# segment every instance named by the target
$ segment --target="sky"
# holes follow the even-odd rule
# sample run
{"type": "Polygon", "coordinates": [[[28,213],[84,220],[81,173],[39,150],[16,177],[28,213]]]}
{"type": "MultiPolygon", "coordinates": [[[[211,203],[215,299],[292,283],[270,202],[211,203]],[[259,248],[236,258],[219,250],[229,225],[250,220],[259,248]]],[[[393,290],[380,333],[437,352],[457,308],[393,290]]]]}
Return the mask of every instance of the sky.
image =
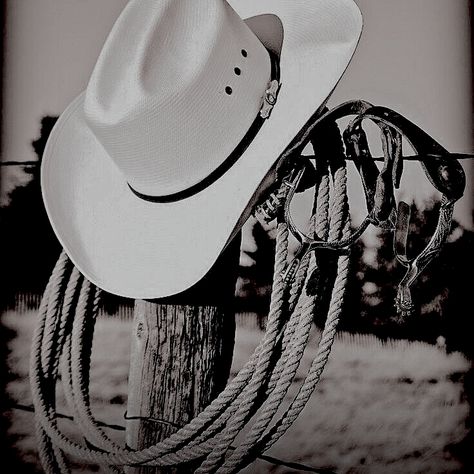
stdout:
{"type": "MultiPolygon", "coordinates": [[[[346,73],[333,94],[330,105],[336,105],[348,99],[361,98],[393,108],[419,125],[452,152],[473,152],[472,125],[472,113],[471,48],[468,0],[358,0],[364,19],[364,31],[356,54],[346,73]]],[[[31,160],[35,158],[30,142],[38,136],[41,117],[45,115],[59,115],[73,99],[84,89],[107,34],[127,0],[11,0],[5,0],[7,4],[3,96],[2,160],[31,160]]],[[[431,196],[433,190],[417,165],[407,167],[400,196],[409,200],[415,197],[418,202],[431,196]]],[[[471,226],[472,188],[468,188],[466,195],[456,207],[456,216],[463,224],[471,226]]],[[[2,189],[4,193],[23,178],[10,169],[7,180],[4,176],[2,189]]],[[[357,209],[363,209],[357,181],[352,179],[351,191],[357,209]]],[[[472,172],[468,173],[468,183],[472,183],[472,172]]]]}

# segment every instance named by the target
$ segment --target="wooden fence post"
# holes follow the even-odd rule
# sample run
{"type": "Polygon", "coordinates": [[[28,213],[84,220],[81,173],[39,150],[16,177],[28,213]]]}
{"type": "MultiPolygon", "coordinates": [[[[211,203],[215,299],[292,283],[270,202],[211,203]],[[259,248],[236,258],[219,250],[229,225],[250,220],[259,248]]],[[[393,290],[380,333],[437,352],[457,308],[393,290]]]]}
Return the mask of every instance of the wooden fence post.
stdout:
{"type": "MultiPolygon", "coordinates": [[[[126,440],[127,445],[135,449],[142,449],[167,437],[202,411],[225,386],[229,375],[233,352],[235,332],[235,317],[232,305],[238,268],[241,238],[239,234],[227,248],[209,274],[192,289],[174,297],[155,301],[137,301],[135,305],[131,361],[130,366],[126,440]]],[[[130,468],[126,471],[135,474],[173,472],[194,472],[191,465],[177,470],[140,467],[130,468]]]]}

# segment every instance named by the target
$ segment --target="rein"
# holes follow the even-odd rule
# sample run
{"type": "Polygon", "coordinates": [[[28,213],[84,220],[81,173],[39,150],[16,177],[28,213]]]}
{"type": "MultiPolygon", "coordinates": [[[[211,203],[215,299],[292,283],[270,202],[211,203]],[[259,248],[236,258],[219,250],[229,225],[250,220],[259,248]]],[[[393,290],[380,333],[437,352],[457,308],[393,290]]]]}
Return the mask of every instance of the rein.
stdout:
{"type": "MultiPolygon", "coordinates": [[[[386,109],[374,108],[366,102],[354,101],[327,112],[309,123],[278,162],[278,181],[269,196],[255,211],[258,216],[277,223],[276,250],[271,302],[265,334],[247,363],[203,412],[163,441],[141,450],[133,450],[121,446],[111,439],[94,418],[90,404],[89,386],[92,338],[100,300],[100,291],[82,276],[63,251],[58,261],[45,291],[33,340],[30,376],[36,415],[40,457],[46,473],[70,473],[68,456],[99,464],[114,473],[122,472],[124,466],[152,466],[175,467],[187,462],[199,463],[196,473],[232,473],[243,468],[272,446],[288,429],[304,408],[319,381],[330,354],[342,308],[349,267],[349,248],[370,224],[393,226],[397,216],[393,188],[397,185],[403,160],[401,149],[401,134],[411,133],[412,129],[396,115],[384,116],[386,109]],[[285,405],[285,398],[298,370],[309,338],[315,315],[321,316],[321,288],[331,288],[325,324],[317,344],[316,355],[293,400],[285,405]],[[354,160],[362,177],[369,213],[359,228],[351,229],[346,185],[347,181],[346,159],[354,160]],[[314,200],[309,232],[301,232],[291,218],[290,205],[295,193],[309,187],[314,188],[314,200]],[[77,428],[87,441],[86,445],[66,436],[57,423],[55,390],[60,380],[77,428]],[[361,124],[364,119],[374,120],[381,128],[385,154],[383,167],[380,173],[371,158],[361,124]],[[356,115],[341,139],[335,120],[347,115],[356,115]],[[298,240],[301,246],[291,261],[288,248],[290,234],[298,240]],[[307,143],[312,143],[316,156],[304,157],[300,153],[307,143]],[[236,438],[246,425],[250,427],[238,446],[234,446],[236,438]],[[322,253],[331,249],[335,258],[329,261],[322,253]],[[318,137],[327,134],[331,139],[322,142],[318,137]]],[[[397,257],[410,268],[400,287],[404,292],[400,298],[405,304],[411,283],[439,250],[447,235],[454,202],[463,194],[462,172],[454,160],[436,146],[414,146],[421,157],[429,148],[430,154],[423,158],[424,169],[432,183],[443,192],[442,210],[435,235],[421,255],[411,261],[406,255],[406,234],[408,215],[401,203],[398,207],[397,257]]],[[[414,129],[413,146],[419,129],[414,129]]]]}

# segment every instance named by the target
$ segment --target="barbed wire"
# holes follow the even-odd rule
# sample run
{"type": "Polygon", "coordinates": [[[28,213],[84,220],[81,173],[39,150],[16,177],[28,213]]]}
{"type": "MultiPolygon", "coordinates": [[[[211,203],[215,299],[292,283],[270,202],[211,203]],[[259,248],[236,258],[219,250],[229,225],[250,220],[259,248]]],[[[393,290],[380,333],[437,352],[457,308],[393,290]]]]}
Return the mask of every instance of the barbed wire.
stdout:
{"type": "MultiPolygon", "coordinates": [[[[42,162],[39,160],[33,160],[31,161],[8,161],[0,162],[0,166],[39,166],[42,162]]],[[[430,159],[434,157],[441,157],[441,155],[433,154],[420,155],[418,154],[411,155],[403,155],[402,159],[405,161],[425,161],[430,159]]],[[[467,160],[474,159],[474,154],[470,153],[449,153],[449,158],[459,160],[467,160]]],[[[383,157],[372,157],[372,161],[383,162],[385,158],[383,157]]],[[[353,159],[349,157],[345,157],[346,161],[353,161],[353,159]]],[[[310,158],[316,158],[311,156],[306,156],[310,158]]]]}
{"type": "Polygon", "coordinates": [[[35,161],[10,161],[0,162],[0,166],[37,166],[41,163],[37,160],[33,160],[35,161]]]}
{"type": "MultiPolygon", "coordinates": [[[[31,413],[35,413],[34,407],[31,405],[27,405],[12,403],[7,405],[7,408],[23,411],[31,413]]],[[[119,425],[106,423],[98,420],[97,423],[99,426],[108,428],[119,431],[125,431],[126,427],[119,425]]],[[[64,414],[58,412],[56,416],[61,419],[69,420],[70,421],[74,421],[74,418],[72,416],[64,414]]]]}
{"type": "MultiPolygon", "coordinates": [[[[261,460],[272,464],[289,468],[299,471],[310,472],[320,474],[337,474],[329,468],[317,468],[296,462],[283,460],[272,456],[262,454],[257,457],[261,460]]],[[[124,417],[125,420],[140,420],[149,421],[179,428],[180,426],[168,421],[151,417],[129,416],[125,410],[124,417]]],[[[35,410],[33,405],[27,405],[15,403],[9,403],[6,408],[16,410],[22,411],[34,414],[35,410]]],[[[97,424],[101,427],[108,428],[117,431],[126,431],[125,427],[120,425],[107,423],[99,420],[97,420],[97,424]]],[[[55,417],[70,421],[74,421],[74,417],[69,415],[64,414],[57,412],[55,417]]],[[[230,449],[235,451],[235,447],[231,446],[230,449]]]]}

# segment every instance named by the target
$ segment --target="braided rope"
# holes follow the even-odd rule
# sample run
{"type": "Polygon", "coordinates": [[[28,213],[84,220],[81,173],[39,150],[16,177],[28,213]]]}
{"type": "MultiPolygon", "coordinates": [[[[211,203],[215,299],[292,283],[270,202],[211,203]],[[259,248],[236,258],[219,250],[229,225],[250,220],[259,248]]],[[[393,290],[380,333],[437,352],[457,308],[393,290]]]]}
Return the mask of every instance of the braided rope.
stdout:
{"type": "MultiPolygon", "coordinates": [[[[60,257],[48,284],[40,307],[38,323],[34,334],[31,361],[31,384],[37,419],[40,456],[46,473],[69,472],[65,454],[110,468],[113,472],[121,472],[117,467],[131,465],[174,466],[191,461],[203,462],[196,472],[234,472],[255,459],[260,452],[269,448],[283,435],[302,410],[318,382],[329,355],[341,309],[348,268],[348,255],[338,256],[337,271],[329,311],[316,356],[304,381],[295,398],[276,422],[270,426],[294,379],[307,344],[316,308],[317,295],[304,293],[313,274],[321,271],[316,255],[307,256],[303,261],[290,288],[286,286],[283,277],[287,265],[289,232],[285,222],[278,222],[274,276],[269,315],[265,334],[249,360],[219,396],[193,420],[163,441],[144,449],[135,451],[123,448],[110,439],[94,418],[90,405],[89,382],[92,337],[99,304],[100,291],[83,278],[63,253],[60,257]],[[56,424],[56,403],[54,394],[60,371],[66,400],[82,433],[91,445],[85,446],[65,436],[56,424]],[[257,412],[257,416],[249,433],[236,449],[228,456],[231,445],[242,429],[257,412]]],[[[311,227],[322,238],[332,240],[347,235],[350,226],[347,201],[345,167],[333,171],[332,184],[328,172],[322,173],[316,190],[311,227]]],[[[278,195],[286,192],[283,185],[278,195]]]]}

